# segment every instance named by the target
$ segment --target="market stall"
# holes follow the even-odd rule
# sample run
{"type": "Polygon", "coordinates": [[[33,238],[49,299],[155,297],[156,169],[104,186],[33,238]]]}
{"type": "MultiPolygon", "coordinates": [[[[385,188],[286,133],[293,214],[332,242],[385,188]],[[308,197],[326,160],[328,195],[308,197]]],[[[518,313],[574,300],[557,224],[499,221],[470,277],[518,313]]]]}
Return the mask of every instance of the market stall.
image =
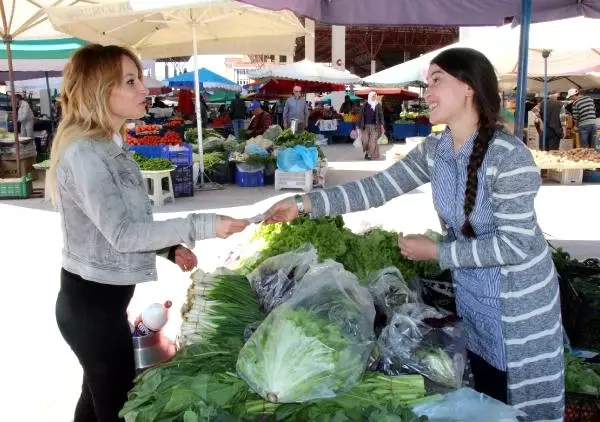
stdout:
{"type": "MultiPolygon", "coordinates": [[[[412,262],[399,255],[396,233],[374,228],[360,235],[345,229],[342,217],[313,220],[305,218],[289,223],[259,227],[252,243],[232,253],[225,266],[212,273],[194,272],[183,309],[178,351],[171,361],[148,370],[138,379],[121,414],[127,421],[197,419],[209,416],[216,420],[261,421],[393,421],[461,420],[473,422],[496,420],[516,421],[522,412],[472,391],[459,320],[454,317],[454,294],[448,271],[442,271],[435,262],[412,262]]],[[[588,417],[574,420],[596,421],[600,414],[596,402],[600,391],[600,366],[591,358],[596,354],[569,348],[565,353],[566,365],[567,417],[588,417]]],[[[598,260],[576,261],[559,248],[552,254],[561,278],[561,288],[573,288],[580,293],[586,284],[599,285],[600,265],[598,260]]],[[[598,318],[598,310],[588,312],[571,297],[563,303],[563,311],[573,322],[564,321],[574,345],[592,345],[599,340],[591,318],[598,318]],[[580,324],[589,325],[580,336],[569,327],[580,324]]],[[[597,291],[585,299],[586,307],[600,296],[597,291]]],[[[424,234],[439,240],[439,234],[429,231],[424,234]]]]}

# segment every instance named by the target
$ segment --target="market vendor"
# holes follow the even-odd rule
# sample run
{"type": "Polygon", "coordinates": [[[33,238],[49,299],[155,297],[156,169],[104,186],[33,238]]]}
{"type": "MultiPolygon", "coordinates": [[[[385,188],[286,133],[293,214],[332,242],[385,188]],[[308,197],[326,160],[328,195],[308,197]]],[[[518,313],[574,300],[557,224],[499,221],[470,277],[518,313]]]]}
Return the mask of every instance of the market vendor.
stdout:
{"type": "Polygon", "coordinates": [[[191,271],[198,263],[192,250],[199,239],[224,238],[245,228],[248,222],[214,214],[193,213],[184,218],[154,221],[145,186],[137,164],[124,149],[121,135],[126,120],[141,118],[145,113],[147,89],[143,84],[143,66],[134,53],[122,47],[88,44],[74,53],[64,70],[63,92],[63,117],[54,139],[47,185],[60,214],[63,238],[61,281],[55,309],[58,328],[83,368],[82,390],[75,411],[74,422],[121,421],[118,414],[126,401],[136,373],[133,344],[126,310],[134,293],[136,284],[157,279],[156,256],[167,257],[185,271],[191,271]]]}
{"type": "Polygon", "coordinates": [[[345,99],[340,108],[340,114],[349,114],[352,112],[353,106],[350,95],[345,95],[345,99]]]}
{"type": "Polygon", "coordinates": [[[568,90],[567,99],[572,101],[572,114],[575,125],[579,133],[580,145],[583,148],[595,148],[597,131],[595,106],[593,101],[589,96],[585,96],[580,93],[578,89],[574,88],[568,90]]]}
{"type": "Polygon", "coordinates": [[[28,102],[24,98],[21,94],[17,94],[16,97],[18,109],[18,122],[20,125],[19,135],[26,137],[34,137],[34,115],[32,110],[28,102]]]}
{"type": "Polygon", "coordinates": [[[249,110],[252,114],[252,118],[247,129],[246,134],[249,137],[254,137],[262,134],[271,126],[272,122],[272,118],[270,114],[263,110],[261,105],[259,101],[255,100],[249,105],[249,110]]]}
{"type": "Polygon", "coordinates": [[[440,244],[425,236],[399,237],[399,245],[402,256],[415,261],[438,261],[441,269],[450,269],[455,287],[457,312],[461,319],[476,390],[510,405],[527,414],[527,421],[562,421],[564,410],[563,339],[561,318],[559,285],[550,250],[536,219],[534,201],[541,184],[540,174],[531,153],[522,141],[497,125],[500,120],[500,103],[498,83],[494,68],[484,55],[473,49],[451,48],[434,57],[429,68],[425,98],[429,105],[431,124],[447,124],[445,131],[438,135],[431,135],[391,167],[370,177],[343,185],[279,201],[264,214],[266,223],[290,221],[307,212],[313,218],[359,211],[378,206],[430,182],[434,205],[446,234],[440,244]]]}

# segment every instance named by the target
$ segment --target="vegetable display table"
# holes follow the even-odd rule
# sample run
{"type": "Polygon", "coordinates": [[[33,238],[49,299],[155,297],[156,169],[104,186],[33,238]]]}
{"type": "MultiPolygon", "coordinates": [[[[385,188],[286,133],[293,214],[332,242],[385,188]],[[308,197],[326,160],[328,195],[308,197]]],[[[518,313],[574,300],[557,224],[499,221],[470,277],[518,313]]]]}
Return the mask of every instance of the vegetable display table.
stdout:
{"type": "Polygon", "coordinates": [[[176,167],[171,168],[173,169],[156,171],[141,171],[142,176],[144,179],[149,198],[152,202],[154,206],[163,206],[165,202],[168,198],[174,203],[174,193],[172,180],[170,174],[176,167]],[[168,179],[168,190],[163,190],[163,186],[162,182],[164,179],[168,179]]]}

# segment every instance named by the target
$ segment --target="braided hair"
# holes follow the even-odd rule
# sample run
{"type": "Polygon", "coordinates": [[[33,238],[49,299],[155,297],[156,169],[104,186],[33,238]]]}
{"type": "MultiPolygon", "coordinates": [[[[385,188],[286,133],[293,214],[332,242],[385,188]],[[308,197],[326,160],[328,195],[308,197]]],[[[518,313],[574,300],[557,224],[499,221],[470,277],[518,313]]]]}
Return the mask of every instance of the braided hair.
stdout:
{"type": "Polygon", "coordinates": [[[478,131],[469,160],[467,168],[467,179],[465,191],[465,198],[463,206],[465,216],[465,220],[461,230],[462,234],[468,237],[475,237],[475,233],[469,219],[476,202],[478,186],[478,173],[486,154],[491,140],[498,129],[499,116],[501,107],[497,77],[493,65],[483,54],[476,50],[468,48],[454,48],[443,51],[430,62],[439,66],[442,70],[471,87],[474,92],[474,105],[478,113],[479,121],[478,131]]]}

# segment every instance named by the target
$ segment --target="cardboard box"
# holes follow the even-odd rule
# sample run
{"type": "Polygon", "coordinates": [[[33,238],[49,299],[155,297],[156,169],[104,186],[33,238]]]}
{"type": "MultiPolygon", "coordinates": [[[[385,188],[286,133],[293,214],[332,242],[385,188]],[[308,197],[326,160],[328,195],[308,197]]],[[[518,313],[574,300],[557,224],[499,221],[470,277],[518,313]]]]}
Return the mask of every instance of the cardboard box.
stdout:
{"type": "MultiPolygon", "coordinates": [[[[18,177],[18,169],[16,160],[10,160],[2,159],[0,162],[0,178],[14,178],[18,177]]],[[[31,173],[32,177],[35,179],[37,172],[35,172],[33,168],[33,164],[35,164],[35,157],[28,157],[20,160],[21,170],[21,175],[24,176],[28,173],[31,173]]]]}
{"type": "Polygon", "coordinates": [[[561,139],[560,142],[559,146],[559,150],[569,150],[574,148],[574,140],[572,139],[561,139]]]}

